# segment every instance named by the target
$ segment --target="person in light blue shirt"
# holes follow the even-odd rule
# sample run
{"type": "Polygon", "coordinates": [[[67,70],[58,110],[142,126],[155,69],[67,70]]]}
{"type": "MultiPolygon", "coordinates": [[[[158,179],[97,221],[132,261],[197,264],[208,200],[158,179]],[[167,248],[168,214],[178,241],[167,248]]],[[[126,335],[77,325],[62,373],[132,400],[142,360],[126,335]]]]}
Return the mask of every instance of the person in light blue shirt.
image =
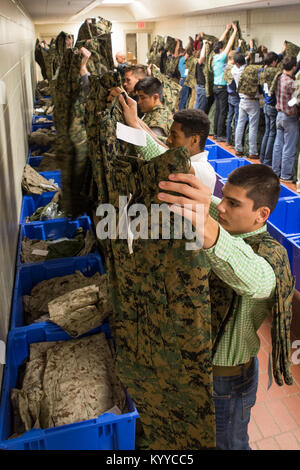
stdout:
{"type": "Polygon", "coordinates": [[[192,55],[192,50],[188,49],[186,49],[184,54],[179,60],[178,65],[178,69],[181,77],[179,83],[182,87],[180,93],[179,103],[178,107],[180,111],[186,108],[186,105],[189,97],[191,93],[191,88],[185,85],[186,77],[186,67],[185,65],[186,59],[192,55]]]}
{"type": "Polygon", "coordinates": [[[214,137],[217,141],[226,142],[225,131],[225,124],[227,113],[228,103],[227,88],[227,84],[223,78],[224,68],[227,61],[227,57],[232,47],[238,30],[236,24],[228,24],[224,32],[217,43],[215,43],[213,49],[215,54],[213,57],[213,70],[214,84],[213,89],[216,105],[214,124],[214,137]],[[225,48],[223,41],[231,27],[233,28],[233,32],[225,48]]]}

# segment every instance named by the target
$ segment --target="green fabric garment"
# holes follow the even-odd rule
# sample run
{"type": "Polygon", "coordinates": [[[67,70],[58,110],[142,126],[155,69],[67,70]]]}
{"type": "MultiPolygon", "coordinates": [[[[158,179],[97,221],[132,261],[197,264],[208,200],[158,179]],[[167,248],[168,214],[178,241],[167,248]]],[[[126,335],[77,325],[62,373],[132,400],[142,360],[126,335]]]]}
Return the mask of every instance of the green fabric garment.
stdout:
{"type": "Polygon", "coordinates": [[[172,113],[176,112],[178,109],[178,105],[179,101],[180,93],[182,87],[173,80],[172,80],[164,74],[161,73],[158,68],[152,65],[151,70],[152,76],[160,80],[163,85],[163,104],[169,108],[172,113]]]}
{"type": "Polygon", "coordinates": [[[143,121],[151,128],[161,128],[164,133],[164,137],[168,137],[173,121],[173,115],[171,111],[166,106],[160,105],[155,107],[149,112],[144,115],[143,121]]]}
{"type": "MultiPolygon", "coordinates": [[[[215,447],[215,420],[212,396],[212,377],[208,275],[205,257],[198,251],[185,251],[185,240],[175,240],[174,235],[170,240],[135,240],[133,246],[133,254],[129,254],[128,239],[107,239],[99,242],[105,254],[106,269],[109,279],[109,290],[112,296],[113,314],[110,319],[111,330],[116,342],[118,375],[136,404],[147,439],[152,449],[193,449],[215,447]]],[[[130,205],[142,202],[149,209],[152,202],[157,203],[158,182],[174,171],[187,172],[190,164],[188,152],[183,148],[172,150],[149,161],[143,161],[134,156],[129,145],[116,138],[116,122],[123,122],[123,117],[117,102],[109,109],[101,109],[96,98],[101,89],[101,80],[93,79],[90,84],[90,91],[87,103],[88,131],[93,173],[97,188],[97,203],[111,203],[116,209],[116,224],[121,220],[118,210],[120,194],[128,197],[132,194],[130,205]]],[[[102,219],[95,215],[94,220],[97,228],[102,219]]]]}
{"type": "Polygon", "coordinates": [[[258,72],[261,67],[262,66],[256,65],[249,65],[244,68],[240,78],[238,87],[237,92],[241,94],[241,93],[246,95],[254,99],[258,91],[258,72]]]}
{"type": "MultiPolygon", "coordinates": [[[[290,330],[292,315],[292,299],[294,292],[295,280],[291,274],[289,262],[286,250],[266,232],[245,238],[244,241],[250,245],[257,254],[265,258],[272,267],[276,277],[276,288],[272,310],[272,325],[271,329],[272,347],[273,377],[278,385],[283,385],[282,377],[287,385],[292,385],[293,381],[290,370],[290,330]]],[[[234,293],[233,289],[220,280],[214,273],[210,273],[210,287],[212,319],[213,353],[215,352],[218,346],[218,342],[226,328],[230,319],[234,316],[238,308],[239,296],[234,293]]]]}
{"type": "Polygon", "coordinates": [[[286,45],[285,57],[286,56],[290,57],[295,55],[296,59],[300,50],[300,47],[296,45],[289,41],[285,41],[286,45]]]}

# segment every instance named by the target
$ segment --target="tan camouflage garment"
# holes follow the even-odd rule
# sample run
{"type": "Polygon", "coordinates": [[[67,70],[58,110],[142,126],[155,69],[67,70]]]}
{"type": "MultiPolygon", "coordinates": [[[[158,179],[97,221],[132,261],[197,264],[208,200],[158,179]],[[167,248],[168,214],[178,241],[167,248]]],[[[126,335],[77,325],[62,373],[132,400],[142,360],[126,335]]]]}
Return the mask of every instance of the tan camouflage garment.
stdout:
{"type": "Polygon", "coordinates": [[[22,180],[21,184],[23,189],[26,194],[41,194],[45,192],[54,192],[59,189],[57,185],[44,177],[33,169],[30,165],[26,164],[23,173],[22,180]]]}
{"type": "Polygon", "coordinates": [[[87,277],[79,271],[75,271],[75,273],[71,275],[62,276],[44,280],[35,285],[32,289],[29,295],[23,295],[24,321],[25,324],[30,324],[35,321],[39,321],[40,317],[47,315],[49,320],[49,313],[48,304],[53,300],[67,293],[74,291],[80,286],[81,288],[92,285],[103,286],[103,291],[105,294],[106,284],[106,275],[101,275],[97,273],[91,277],[87,277]]]}
{"type": "Polygon", "coordinates": [[[76,230],[76,233],[73,238],[66,240],[53,242],[45,240],[30,239],[26,237],[22,240],[21,247],[21,263],[28,263],[43,262],[47,260],[66,257],[83,256],[90,253],[96,245],[96,240],[93,234],[89,231],[84,232],[81,228],[76,230]],[[40,250],[44,251],[43,256],[36,251],[40,250]]]}
{"type": "Polygon", "coordinates": [[[95,418],[117,405],[122,412],[127,411],[125,403],[125,394],[115,374],[113,357],[104,333],[101,333],[75,340],[42,343],[34,343],[30,345],[30,357],[21,389],[11,389],[11,398],[14,415],[14,432],[20,434],[33,428],[39,428],[46,429],[95,418]]]}
{"type": "Polygon", "coordinates": [[[112,311],[111,305],[108,301],[107,282],[102,285],[91,285],[81,288],[76,289],[57,298],[48,303],[50,321],[58,325],[72,337],[77,337],[86,333],[95,328],[99,327],[107,317],[111,315],[112,311]]]}
{"type": "MultiPolygon", "coordinates": [[[[292,316],[292,300],[294,292],[295,281],[290,271],[290,266],[286,251],[281,244],[276,241],[266,232],[246,238],[243,240],[250,245],[256,253],[266,259],[273,269],[276,277],[276,288],[274,301],[274,305],[272,309],[272,324],[271,328],[273,375],[277,385],[282,386],[284,381],[287,385],[293,385],[293,380],[290,369],[290,331],[292,316]]],[[[234,313],[239,301],[239,298],[230,287],[216,277],[215,273],[210,273],[210,285],[212,316],[212,332],[214,344],[214,351],[216,351],[218,341],[229,322],[234,321],[234,313]]]]}

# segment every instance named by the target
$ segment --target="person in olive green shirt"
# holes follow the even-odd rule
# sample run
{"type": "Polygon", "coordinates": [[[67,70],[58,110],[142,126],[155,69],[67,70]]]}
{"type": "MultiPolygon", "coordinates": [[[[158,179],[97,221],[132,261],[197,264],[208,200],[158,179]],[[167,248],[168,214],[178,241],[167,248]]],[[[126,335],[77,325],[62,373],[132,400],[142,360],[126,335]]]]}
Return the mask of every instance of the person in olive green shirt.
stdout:
{"type": "MultiPolygon", "coordinates": [[[[279,308],[279,316],[284,318],[284,329],[272,332],[272,349],[281,342],[285,351],[290,351],[289,334],[291,315],[291,302],[294,286],[294,281],[291,275],[286,250],[266,232],[266,221],[276,205],[280,194],[280,180],[269,166],[251,164],[239,168],[232,172],[223,188],[223,196],[222,200],[211,195],[209,189],[197,178],[191,174],[181,174],[169,175],[169,181],[159,182],[159,190],[168,191],[158,193],[158,199],[169,204],[169,208],[172,212],[183,215],[183,205],[190,204],[185,208],[184,215],[194,224],[199,240],[203,239],[203,249],[211,268],[213,282],[210,281],[212,309],[212,326],[214,321],[213,293],[216,289],[214,282],[221,285],[217,298],[215,311],[220,312],[219,307],[227,303],[226,321],[218,331],[219,337],[212,355],[214,382],[213,387],[216,418],[216,438],[217,448],[224,450],[250,450],[248,432],[251,410],[255,403],[258,383],[258,363],[257,356],[260,346],[260,342],[257,331],[269,313],[273,313],[273,326],[277,305],[284,305],[284,309],[279,308]],[[197,205],[204,206],[204,227],[197,227],[197,205]],[[282,292],[280,285],[288,286],[289,298],[278,302],[278,293],[282,292]],[[271,249],[269,257],[260,249],[268,244],[271,249]],[[279,259],[281,265],[285,265],[282,271],[276,265],[273,259],[279,259]],[[232,294],[232,298],[226,296],[228,289],[232,294]],[[180,194],[175,197],[168,192],[180,194]]],[[[289,357],[285,365],[281,355],[280,360],[280,372],[284,374],[285,382],[291,384],[289,373],[289,357]]]]}
{"type": "Polygon", "coordinates": [[[161,141],[165,143],[169,134],[173,121],[173,115],[169,108],[163,105],[162,101],[163,99],[163,85],[157,78],[151,77],[140,79],[135,85],[134,90],[138,97],[138,105],[141,111],[144,115],[142,118],[145,123],[157,136],[161,141]]]}

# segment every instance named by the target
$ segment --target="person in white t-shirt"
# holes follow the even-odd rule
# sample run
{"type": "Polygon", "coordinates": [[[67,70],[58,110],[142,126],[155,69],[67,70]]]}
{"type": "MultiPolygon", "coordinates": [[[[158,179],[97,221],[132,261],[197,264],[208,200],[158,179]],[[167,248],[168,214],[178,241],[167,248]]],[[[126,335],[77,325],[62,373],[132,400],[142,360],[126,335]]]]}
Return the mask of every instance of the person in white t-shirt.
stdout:
{"type": "MultiPolygon", "coordinates": [[[[123,96],[119,93],[119,99],[122,106],[125,119],[127,125],[138,129],[142,129],[146,130],[146,141],[147,143],[145,147],[139,147],[139,152],[144,160],[149,160],[163,153],[169,149],[184,146],[187,148],[190,154],[191,168],[191,172],[207,186],[208,186],[213,194],[216,181],[216,175],[214,169],[208,161],[208,151],[205,151],[205,145],[209,132],[210,126],[210,122],[207,115],[201,110],[193,109],[182,110],[175,113],[173,117],[174,121],[171,127],[166,146],[160,142],[147,126],[137,117],[137,103],[126,95],[126,102],[123,96]]],[[[115,89],[114,96],[117,92],[121,93],[122,89],[115,89]]]]}

